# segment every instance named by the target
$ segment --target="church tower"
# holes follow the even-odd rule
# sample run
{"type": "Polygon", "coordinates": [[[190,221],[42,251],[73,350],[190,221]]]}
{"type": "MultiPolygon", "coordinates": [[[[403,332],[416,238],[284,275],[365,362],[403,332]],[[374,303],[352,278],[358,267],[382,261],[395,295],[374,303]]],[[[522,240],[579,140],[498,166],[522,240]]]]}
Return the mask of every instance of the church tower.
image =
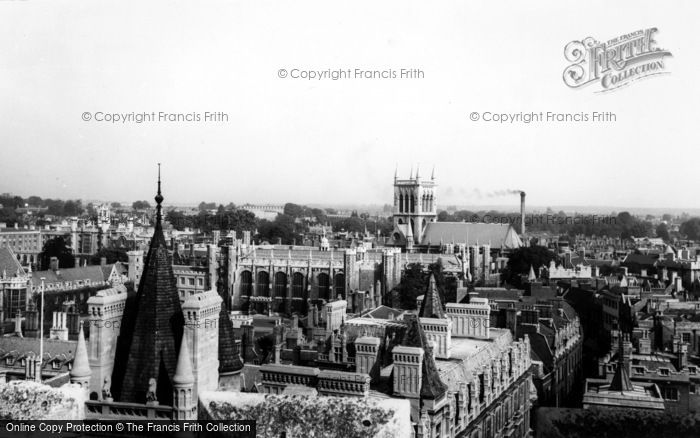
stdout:
{"type": "Polygon", "coordinates": [[[428,223],[437,221],[436,187],[434,171],[429,179],[422,179],[418,168],[414,178],[412,169],[409,179],[398,179],[398,171],[394,178],[394,202],[393,215],[394,231],[392,236],[395,243],[404,244],[408,247],[422,242],[428,223]]]}

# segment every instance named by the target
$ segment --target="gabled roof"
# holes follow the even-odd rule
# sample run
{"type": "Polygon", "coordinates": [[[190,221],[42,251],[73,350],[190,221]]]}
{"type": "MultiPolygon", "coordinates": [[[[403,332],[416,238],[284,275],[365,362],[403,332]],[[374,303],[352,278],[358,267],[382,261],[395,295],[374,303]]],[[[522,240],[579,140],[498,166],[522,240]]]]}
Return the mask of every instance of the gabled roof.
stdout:
{"type": "Polygon", "coordinates": [[[421,243],[423,245],[431,244],[435,245],[442,241],[470,246],[478,244],[490,244],[492,248],[496,249],[511,248],[517,248],[522,246],[522,241],[513,227],[508,224],[491,224],[459,222],[432,222],[427,224],[421,243]]]}

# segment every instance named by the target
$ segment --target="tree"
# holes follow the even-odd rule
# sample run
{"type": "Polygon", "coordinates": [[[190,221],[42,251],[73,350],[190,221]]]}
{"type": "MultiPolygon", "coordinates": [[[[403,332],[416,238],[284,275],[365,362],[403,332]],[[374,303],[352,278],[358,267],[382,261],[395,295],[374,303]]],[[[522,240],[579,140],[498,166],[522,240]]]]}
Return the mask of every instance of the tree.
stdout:
{"type": "Polygon", "coordinates": [[[416,300],[418,296],[424,294],[425,290],[425,282],[422,264],[418,263],[415,263],[408,265],[403,274],[399,285],[396,289],[398,296],[398,304],[402,309],[411,310],[416,309],[417,305],[416,300]]]}
{"type": "Polygon", "coordinates": [[[31,196],[25,201],[31,206],[37,206],[37,207],[42,205],[42,200],[40,197],[36,196],[31,196]]]}
{"type": "Polygon", "coordinates": [[[57,236],[57,237],[47,240],[42,249],[42,251],[39,255],[42,267],[48,268],[50,264],[50,259],[53,257],[58,257],[59,268],[67,268],[74,267],[74,260],[72,251],[67,242],[66,237],[62,236],[57,236]]]}
{"type": "Polygon", "coordinates": [[[700,238],[700,218],[694,217],[681,224],[679,230],[681,234],[685,235],[688,239],[695,240],[700,238]]]}
{"type": "Polygon", "coordinates": [[[670,237],[667,225],[664,223],[660,223],[656,228],[656,236],[663,239],[665,241],[669,241],[670,237]]]}
{"type": "Polygon", "coordinates": [[[294,218],[302,217],[304,216],[305,208],[302,206],[292,203],[286,203],[284,206],[284,214],[288,216],[290,216],[294,218]]]}
{"type": "Polygon", "coordinates": [[[198,205],[198,209],[201,211],[209,210],[213,210],[217,208],[217,206],[215,202],[202,202],[198,205]]]}
{"type": "Polygon", "coordinates": [[[121,203],[117,202],[113,202],[110,204],[112,208],[117,209],[122,208],[121,203]]]}
{"type": "Polygon", "coordinates": [[[259,237],[268,243],[275,244],[281,239],[283,244],[292,244],[295,240],[297,236],[295,218],[285,214],[278,214],[274,221],[261,220],[259,226],[259,237]]]}
{"type": "Polygon", "coordinates": [[[518,288],[522,287],[522,276],[528,274],[531,266],[536,271],[543,266],[547,267],[549,263],[557,258],[556,254],[545,247],[540,246],[518,248],[511,252],[503,276],[506,282],[518,288]]]}
{"type": "Polygon", "coordinates": [[[132,203],[132,209],[135,210],[143,210],[151,208],[150,203],[144,200],[140,200],[142,201],[136,201],[132,203]]]}
{"type": "Polygon", "coordinates": [[[83,213],[84,209],[80,200],[71,201],[73,200],[67,200],[64,205],[64,216],[78,216],[83,213]]]}

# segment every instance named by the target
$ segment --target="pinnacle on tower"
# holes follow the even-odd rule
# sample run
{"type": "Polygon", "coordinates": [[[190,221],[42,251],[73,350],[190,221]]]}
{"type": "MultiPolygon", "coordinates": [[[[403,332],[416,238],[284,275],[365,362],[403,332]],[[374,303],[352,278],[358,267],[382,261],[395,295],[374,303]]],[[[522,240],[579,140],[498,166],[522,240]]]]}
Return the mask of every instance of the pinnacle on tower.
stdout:
{"type": "Polygon", "coordinates": [[[435,181],[435,167],[433,166],[431,174],[431,180],[435,181]]]}
{"type": "Polygon", "coordinates": [[[154,199],[155,200],[157,204],[156,208],[157,214],[157,222],[160,223],[162,219],[162,214],[161,210],[162,208],[161,204],[164,199],[161,192],[161,182],[160,169],[161,165],[162,164],[158,163],[158,180],[157,184],[158,186],[157,190],[157,194],[154,199]]]}
{"type": "Polygon", "coordinates": [[[410,174],[409,179],[410,180],[414,179],[413,178],[413,166],[411,166],[410,174]]]}
{"type": "Polygon", "coordinates": [[[173,377],[173,383],[181,385],[193,384],[195,381],[192,369],[192,362],[190,356],[188,345],[187,337],[183,337],[178,358],[175,374],[173,377]]]}
{"type": "Polygon", "coordinates": [[[419,165],[418,163],[416,170],[416,180],[420,179],[419,170],[419,165]]]}
{"type": "Polygon", "coordinates": [[[441,301],[434,273],[431,273],[427,289],[423,299],[419,313],[419,316],[425,318],[446,318],[446,316],[441,301]]]}
{"type": "Polygon", "coordinates": [[[73,364],[70,373],[70,377],[78,379],[91,376],[91,370],[89,366],[89,362],[83,328],[83,323],[81,320],[79,327],[78,341],[73,364]]]}
{"type": "Polygon", "coordinates": [[[528,281],[530,282],[534,282],[536,280],[536,276],[532,265],[531,264],[528,277],[528,281]]]}

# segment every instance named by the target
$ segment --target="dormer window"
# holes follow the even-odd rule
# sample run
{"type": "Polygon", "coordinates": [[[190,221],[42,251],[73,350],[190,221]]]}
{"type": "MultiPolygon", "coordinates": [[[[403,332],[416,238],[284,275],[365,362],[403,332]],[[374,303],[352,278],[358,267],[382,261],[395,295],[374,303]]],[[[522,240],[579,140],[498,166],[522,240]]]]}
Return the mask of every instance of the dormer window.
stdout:
{"type": "Polygon", "coordinates": [[[54,361],[53,363],[52,361],[52,367],[55,371],[56,370],[60,368],[60,363],[58,361],[54,361]]]}
{"type": "Polygon", "coordinates": [[[659,368],[659,374],[663,376],[669,376],[670,372],[671,371],[667,368],[659,368]]]}
{"type": "Polygon", "coordinates": [[[644,374],[645,372],[645,368],[643,367],[634,367],[633,371],[634,371],[635,374],[644,374]]]}

